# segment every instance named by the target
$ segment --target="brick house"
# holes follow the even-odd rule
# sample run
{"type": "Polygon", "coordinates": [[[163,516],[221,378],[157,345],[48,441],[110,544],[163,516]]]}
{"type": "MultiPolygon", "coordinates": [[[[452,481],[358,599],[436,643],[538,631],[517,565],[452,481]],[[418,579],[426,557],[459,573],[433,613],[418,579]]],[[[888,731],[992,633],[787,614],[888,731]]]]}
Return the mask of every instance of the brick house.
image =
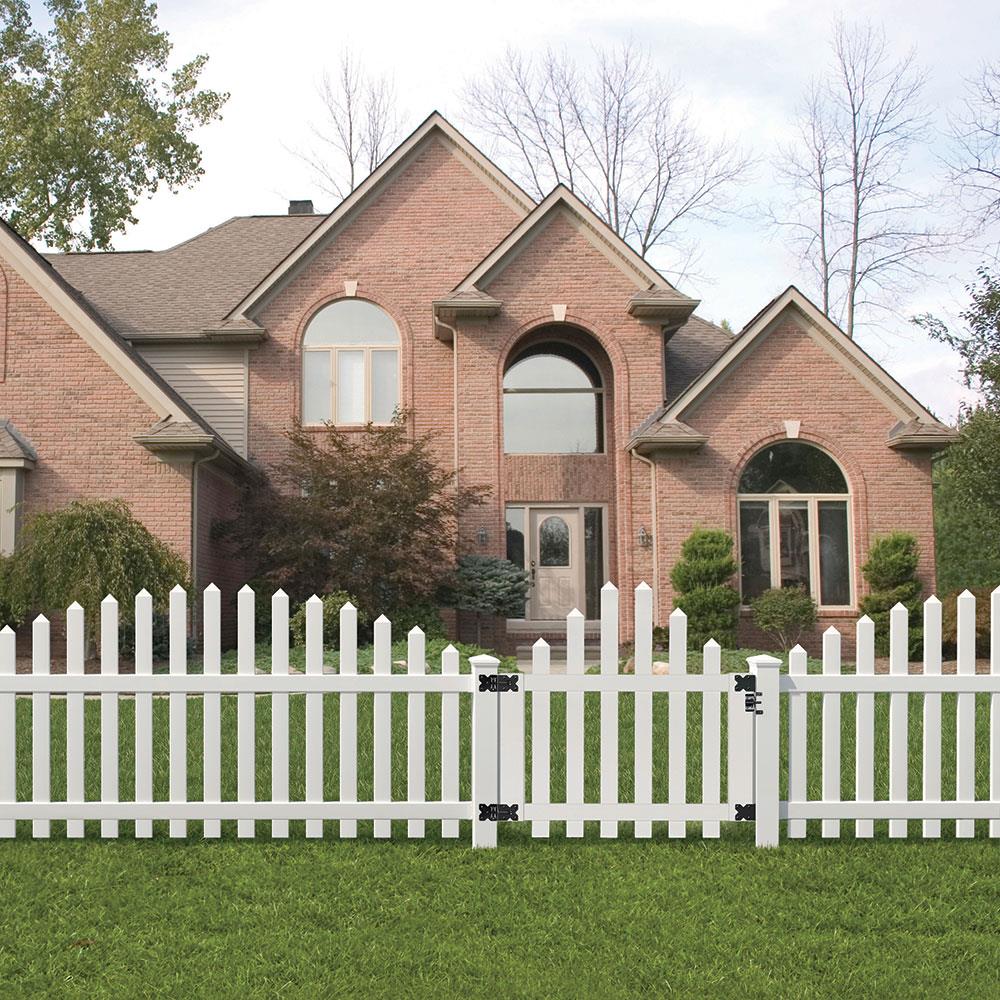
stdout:
{"type": "Polygon", "coordinates": [[[773,584],[802,583],[821,604],[821,628],[853,618],[864,583],[859,570],[873,537],[897,528],[915,533],[922,545],[921,575],[928,589],[934,586],[931,456],[954,436],[794,287],[775,297],[736,338],[694,314],[699,303],[678,291],[563,187],[537,204],[439,115],[433,113],[335,212],[317,216],[309,202],[292,202],[287,216],[237,217],[164,252],[39,254],[5,225],[0,232],[0,547],[11,550],[24,516],[82,497],[124,496],[141,519],[189,562],[197,589],[213,581],[231,593],[244,573],[210,538],[211,524],[229,510],[239,479],[253,462],[267,469],[282,459],[291,424],[362,426],[406,408],[417,432],[434,431],[440,462],[493,489],[491,500],[460,524],[458,550],[510,557],[530,570],[534,583],[522,618],[507,622],[503,641],[554,632],[573,606],[596,619],[599,587],[608,578],[628,591],[644,579],[654,588],[657,620],[664,623],[674,601],[668,576],[686,536],[698,525],[728,529],[736,537],[745,599],[773,584]]]}

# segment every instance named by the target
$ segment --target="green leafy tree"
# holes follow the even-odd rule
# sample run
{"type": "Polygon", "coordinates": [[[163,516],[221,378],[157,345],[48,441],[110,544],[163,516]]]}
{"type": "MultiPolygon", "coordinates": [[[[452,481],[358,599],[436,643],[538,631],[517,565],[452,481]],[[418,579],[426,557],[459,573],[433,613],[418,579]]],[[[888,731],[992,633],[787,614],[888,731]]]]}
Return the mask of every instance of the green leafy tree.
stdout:
{"type": "Polygon", "coordinates": [[[803,631],[815,627],[817,616],[816,603],[802,587],[769,588],[751,602],[754,623],[762,631],[775,638],[784,652],[788,652],[799,640],[803,631]]]}
{"type": "Polygon", "coordinates": [[[683,610],[688,618],[688,643],[692,649],[701,649],[709,639],[714,639],[725,648],[735,648],[738,616],[739,594],[731,584],[737,568],[733,555],[733,538],[724,531],[698,528],[694,530],[681,546],[681,557],[671,572],[671,581],[676,593],[674,606],[683,610]]]}
{"type": "Polygon", "coordinates": [[[875,650],[878,655],[888,655],[890,647],[890,612],[897,603],[903,604],[909,612],[908,657],[918,656],[922,646],[922,617],[921,584],[916,574],[919,558],[919,548],[915,537],[905,532],[895,532],[874,540],[867,560],[861,569],[871,590],[860,602],[860,610],[872,619],[875,625],[875,650]]]}
{"type": "MultiPolygon", "coordinates": [[[[335,646],[339,644],[340,611],[347,602],[356,605],[354,598],[345,591],[337,591],[326,595],[322,598],[323,616],[323,638],[325,646],[335,646]]],[[[306,639],[306,615],[307,605],[304,601],[289,618],[289,627],[292,644],[304,647],[306,639]]],[[[357,615],[358,625],[363,628],[370,624],[371,618],[360,610],[357,615]]]]}
{"type": "Polygon", "coordinates": [[[196,180],[202,173],[200,147],[190,138],[194,129],[219,118],[228,95],[197,87],[208,56],[200,55],[172,70],[169,63],[172,44],[156,22],[156,5],[145,0],[45,0],[52,27],[44,33],[35,27],[27,0],[0,0],[0,211],[22,235],[65,250],[110,247],[112,236],[137,221],[132,211],[140,199],[151,195],[164,183],[173,191],[196,180]]]}
{"type": "Polygon", "coordinates": [[[8,607],[17,622],[37,613],[54,614],[63,612],[74,600],[84,608],[88,650],[98,632],[101,601],[109,594],[118,598],[122,621],[130,622],[134,614],[134,597],[143,587],[151,593],[156,608],[165,609],[170,589],[176,585],[187,586],[187,567],[183,560],[135,518],[127,504],[121,499],[102,501],[74,501],[65,508],[35,515],[25,526],[23,537],[16,551],[4,561],[0,579],[0,602],[8,607]]]}
{"type": "Polygon", "coordinates": [[[481,644],[481,624],[483,615],[510,617],[522,617],[529,586],[529,577],[523,569],[505,559],[479,555],[467,555],[460,559],[446,600],[449,605],[462,610],[475,612],[477,625],[477,644],[481,644]]]}
{"type": "Polygon", "coordinates": [[[261,471],[245,480],[234,519],[216,526],[216,536],[228,541],[247,560],[253,576],[272,588],[282,587],[296,603],[314,594],[346,590],[356,598],[358,610],[373,618],[385,613],[396,625],[412,617],[408,610],[433,603],[452,570],[458,514],[470,506],[482,503],[489,489],[476,486],[456,487],[453,473],[439,467],[432,452],[432,435],[411,436],[404,414],[388,426],[370,426],[362,432],[345,433],[331,424],[321,433],[296,427],[288,433],[289,453],[270,478],[261,471]]]}

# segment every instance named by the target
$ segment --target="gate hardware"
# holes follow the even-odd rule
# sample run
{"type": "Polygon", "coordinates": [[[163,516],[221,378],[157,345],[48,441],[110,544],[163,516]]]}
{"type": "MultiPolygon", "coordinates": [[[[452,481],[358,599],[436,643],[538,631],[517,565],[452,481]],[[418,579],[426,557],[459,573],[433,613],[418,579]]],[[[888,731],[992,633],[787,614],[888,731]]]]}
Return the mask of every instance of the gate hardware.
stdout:
{"type": "Polygon", "coordinates": [[[735,693],[746,692],[756,692],[757,688],[756,683],[757,679],[755,674],[744,674],[746,675],[735,674],[735,693]]]}
{"type": "Polygon", "coordinates": [[[754,821],[756,818],[756,812],[755,803],[740,804],[738,802],[735,806],[735,821],[754,821]]]}
{"type": "Polygon", "coordinates": [[[748,693],[745,694],[745,712],[750,714],[761,715],[763,714],[761,707],[762,695],[758,693],[748,693]]]}
{"type": "Polygon", "coordinates": [[[488,803],[478,803],[479,815],[479,821],[501,822],[502,821],[518,821],[518,804],[488,803]]]}
{"type": "Polygon", "coordinates": [[[518,692],[518,675],[514,674],[479,674],[479,692],[486,692],[503,693],[510,691],[518,692]]]}

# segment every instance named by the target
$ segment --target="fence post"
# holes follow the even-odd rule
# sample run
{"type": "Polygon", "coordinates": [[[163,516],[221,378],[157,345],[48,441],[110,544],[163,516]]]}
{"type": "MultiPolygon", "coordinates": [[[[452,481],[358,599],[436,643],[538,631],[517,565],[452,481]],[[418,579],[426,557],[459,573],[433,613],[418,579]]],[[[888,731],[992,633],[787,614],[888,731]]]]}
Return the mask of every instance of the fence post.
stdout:
{"type": "Polygon", "coordinates": [[[472,724],[472,778],[471,785],[473,817],[472,847],[497,847],[497,822],[486,817],[480,809],[480,805],[499,804],[498,713],[498,694],[482,689],[479,682],[480,675],[498,674],[499,660],[495,657],[484,655],[470,657],[473,681],[472,724]]]}
{"type": "Polygon", "coordinates": [[[747,659],[755,676],[761,714],[754,718],[755,839],[757,847],[771,847],[779,845],[779,676],[781,661],[775,657],[760,654],[747,659]]]}

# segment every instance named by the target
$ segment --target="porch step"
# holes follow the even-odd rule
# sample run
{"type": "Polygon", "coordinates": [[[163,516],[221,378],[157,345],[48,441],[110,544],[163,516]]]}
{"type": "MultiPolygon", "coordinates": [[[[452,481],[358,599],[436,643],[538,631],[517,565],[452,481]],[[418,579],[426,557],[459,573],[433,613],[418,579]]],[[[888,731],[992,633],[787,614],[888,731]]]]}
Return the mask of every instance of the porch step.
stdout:
{"type": "MultiPolygon", "coordinates": [[[[550,649],[550,664],[565,667],[567,651],[565,640],[549,641],[550,649]]],[[[600,643],[587,640],[584,646],[584,658],[586,666],[597,665],[600,660],[600,643]]],[[[530,666],[532,659],[532,644],[525,643],[516,646],[516,654],[519,666],[530,666]]]]}

